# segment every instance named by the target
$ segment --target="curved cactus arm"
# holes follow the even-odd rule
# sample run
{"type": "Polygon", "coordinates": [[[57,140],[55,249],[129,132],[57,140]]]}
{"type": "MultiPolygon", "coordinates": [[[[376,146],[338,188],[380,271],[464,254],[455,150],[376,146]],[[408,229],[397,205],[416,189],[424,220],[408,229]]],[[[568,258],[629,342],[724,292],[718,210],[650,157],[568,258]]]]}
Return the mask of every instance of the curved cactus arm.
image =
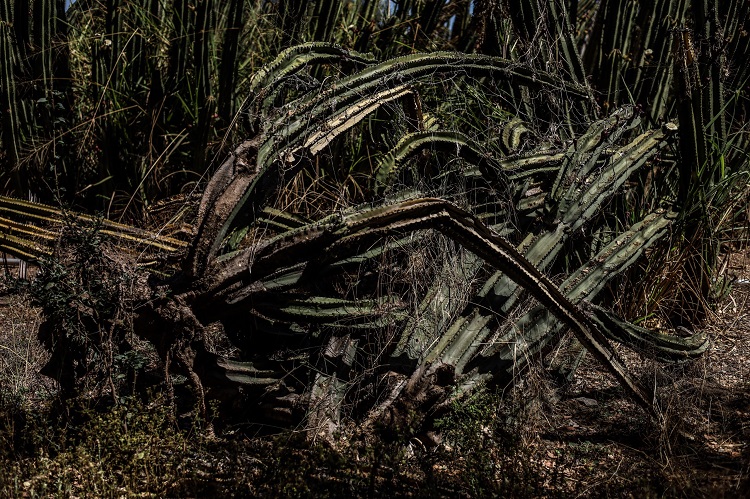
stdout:
{"type": "Polygon", "coordinates": [[[238,199],[242,197],[256,178],[258,173],[256,161],[258,139],[244,141],[224,162],[210,180],[205,190],[198,208],[195,237],[184,265],[184,269],[188,275],[199,278],[210,264],[228,232],[225,222],[231,215],[238,199]]]}
{"type": "Polygon", "coordinates": [[[289,267],[285,267],[278,270],[265,278],[262,283],[262,288],[268,291],[272,291],[277,292],[292,289],[297,286],[303,274],[306,263],[300,263],[289,267]]]}
{"type": "Polygon", "coordinates": [[[274,369],[282,369],[288,371],[299,360],[308,359],[308,354],[298,352],[283,356],[281,360],[269,360],[269,356],[278,352],[277,346],[281,345],[283,349],[288,348],[290,352],[296,347],[309,346],[312,337],[310,329],[293,322],[271,320],[248,312],[248,307],[238,307],[234,309],[224,309],[220,312],[215,308],[211,317],[204,315],[201,320],[208,318],[212,321],[220,321],[224,326],[225,331],[232,344],[240,350],[239,359],[258,361],[269,364],[274,369]],[[290,360],[291,366],[285,366],[285,360],[290,360]]]}
{"type": "Polygon", "coordinates": [[[299,228],[310,223],[310,221],[298,215],[290,213],[270,207],[265,207],[261,210],[265,216],[268,217],[266,220],[274,222],[281,227],[283,227],[290,230],[295,228],[299,228]]]}
{"type": "Polygon", "coordinates": [[[364,65],[369,65],[375,61],[374,56],[358,52],[327,42],[312,42],[284,49],[273,61],[254,73],[250,79],[249,88],[249,93],[266,92],[284,78],[289,76],[312,64],[321,64],[342,61],[364,65]]]}
{"type": "Polygon", "coordinates": [[[276,363],[272,363],[268,366],[263,363],[253,362],[244,362],[226,358],[206,351],[200,353],[200,359],[196,364],[200,366],[204,379],[210,383],[240,385],[246,387],[266,387],[280,383],[285,373],[276,363]]]}
{"type": "Polygon", "coordinates": [[[698,357],[705,353],[710,345],[708,336],[701,332],[695,333],[683,338],[676,336],[653,331],[633,324],[618,317],[613,313],[591,303],[590,308],[593,314],[592,318],[600,327],[603,333],[609,338],[645,355],[654,357],[661,361],[674,363],[687,361],[698,357]]]}
{"type": "Polygon", "coordinates": [[[396,249],[400,249],[407,248],[421,240],[423,238],[418,234],[410,234],[410,235],[390,241],[353,256],[348,257],[320,268],[317,272],[325,273],[329,268],[334,271],[351,267],[359,267],[366,262],[380,257],[387,252],[396,249]]]}
{"type": "MultiPolygon", "coordinates": [[[[386,252],[396,249],[402,249],[410,247],[422,239],[421,234],[411,234],[409,235],[383,244],[379,244],[363,252],[326,265],[310,265],[310,262],[303,262],[280,268],[264,278],[257,286],[251,285],[251,290],[260,289],[277,292],[293,290],[308,281],[307,277],[311,272],[306,268],[315,267],[314,279],[328,279],[335,275],[361,268],[364,264],[380,259],[386,252]]],[[[238,253],[230,254],[218,260],[225,261],[238,253]]],[[[241,296],[235,292],[236,297],[241,296]]]]}
{"type": "MultiPolygon", "coordinates": [[[[410,94],[412,90],[406,85],[399,85],[394,87],[379,91],[360,100],[332,116],[328,119],[304,141],[303,145],[312,155],[316,155],[333,141],[337,137],[357,124],[380,107],[387,103],[410,94]]],[[[286,153],[293,155],[295,151],[293,150],[286,153]]]]}
{"type": "Polygon", "coordinates": [[[469,162],[487,178],[494,178],[504,174],[503,166],[492,158],[476,143],[463,133],[443,130],[420,132],[411,133],[401,138],[394,148],[386,154],[375,169],[375,178],[376,188],[382,190],[390,184],[401,168],[404,162],[416,154],[424,150],[452,152],[469,162]]]}
{"type": "Polygon", "coordinates": [[[324,107],[334,105],[334,109],[345,107],[362,95],[367,95],[375,88],[393,83],[402,84],[414,84],[424,79],[434,79],[436,75],[451,74],[471,76],[476,78],[492,77],[534,89],[545,88],[564,91],[572,98],[587,99],[587,91],[585,87],[561,79],[554,75],[527,67],[503,58],[476,54],[466,54],[450,52],[433,52],[412,54],[395,58],[367,67],[355,74],[341,79],[322,93],[302,99],[296,111],[300,116],[311,111],[314,116],[320,114],[324,107]]]}
{"type": "MultiPolygon", "coordinates": [[[[286,116],[280,117],[269,133],[270,140],[274,140],[273,136],[284,135],[287,144],[296,142],[299,135],[306,135],[311,118],[335,114],[370,96],[382,91],[404,85],[411,86],[421,83],[431,83],[437,75],[452,75],[476,78],[488,77],[534,88],[563,89],[571,95],[583,98],[584,89],[549,74],[520,67],[510,61],[496,57],[440,52],[426,54],[416,54],[395,58],[367,68],[349,77],[343,78],[333,83],[324,91],[290,104],[289,109],[297,118],[291,122],[286,116]]],[[[261,148],[260,161],[266,157],[266,148],[261,148]]]]}
{"type": "Polygon", "coordinates": [[[333,115],[379,92],[404,85],[412,86],[422,82],[429,83],[438,75],[456,75],[478,79],[487,77],[533,88],[563,89],[572,97],[585,98],[585,89],[546,73],[519,66],[511,61],[496,57],[437,52],[429,54],[416,54],[395,58],[367,68],[349,77],[338,80],[323,91],[289,105],[288,112],[297,117],[291,121],[284,113],[270,130],[265,143],[260,146],[258,160],[262,168],[266,167],[268,158],[286,157],[281,151],[294,149],[311,135],[311,124],[320,121],[320,117],[333,115]]]}
{"type": "Polygon", "coordinates": [[[319,42],[310,42],[290,47],[284,50],[271,62],[262,67],[250,77],[249,90],[254,92],[267,88],[274,83],[288,75],[299,71],[302,67],[309,66],[312,61],[320,61],[324,63],[335,61],[350,62],[363,65],[368,65],[376,61],[372,54],[358,52],[333,43],[319,42]]]}
{"type": "Polygon", "coordinates": [[[510,155],[519,152],[528,138],[535,135],[533,131],[527,127],[527,123],[519,117],[515,116],[503,125],[500,136],[501,142],[500,140],[501,147],[505,153],[510,155]]]}
{"type": "Polygon", "coordinates": [[[214,205],[228,188],[234,179],[239,175],[246,171],[250,171],[254,169],[251,163],[254,162],[257,149],[258,138],[244,141],[232,151],[228,158],[223,162],[210,178],[202,194],[198,209],[196,224],[198,228],[198,235],[195,240],[200,240],[200,235],[205,225],[207,225],[207,218],[214,210],[214,205]]]}
{"type": "MultiPolygon", "coordinates": [[[[546,176],[559,171],[561,164],[566,157],[566,153],[555,151],[543,151],[527,154],[510,156],[496,160],[497,168],[507,176],[509,180],[516,181],[520,181],[530,177],[534,177],[542,175],[546,176]]],[[[474,177],[481,176],[482,172],[478,166],[474,165],[470,165],[464,172],[465,177],[474,177]]]]}
{"type": "MultiPolygon", "coordinates": [[[[422,239],[422,234],[411,234],[405,237],[376,246],[368,250],[332,263],[319,266],[315,266],[315,276],[320,279],[361,267],[365,263],[370,262],[393,250],[408,248],[422,239]]],[[[276,291],[289,290],[300,285],[306,275],[305,270],[309,262],[303,262],[292,266],[280,268],[263,279],[261,284],[262,288],[268,291],[276,291]]],[[[217,261],[224,261],[235,256],[237,252],[230,254],[224,255],[217,261]]]]}

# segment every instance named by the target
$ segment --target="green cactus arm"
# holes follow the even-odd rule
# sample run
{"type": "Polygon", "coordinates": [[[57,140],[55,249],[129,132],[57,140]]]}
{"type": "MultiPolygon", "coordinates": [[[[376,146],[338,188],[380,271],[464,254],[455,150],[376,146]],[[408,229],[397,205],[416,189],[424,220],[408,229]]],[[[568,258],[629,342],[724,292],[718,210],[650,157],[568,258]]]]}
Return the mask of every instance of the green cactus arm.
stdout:
{"type": "Polygon", "coordinates": [[[312,42],[305,44],[291,47],[281,52],[276,59],[259,70],[249,78],[248,99],[255,101],[251,110],[256,122],[269,115],[270,107],[273,103],[279,87],[286,79],[306,68],[327,63],[345,62],[359,66],[368,65],[374,63],[374,57],[370,54],[364,54],[333,44],[325,42],[312,42]]]}
{"type": "Polygon", "coordinates": [[[627,145],[615,151],[606,163],[601,174],[590,180],[583,180],[583,185],[590,184],[584,193],[577,195],[577,203],[570,203],[558,212],[562,219],[563,224],[567,225],[571,231],[579,230],[599,209],[605,200],[611,198],[615,190],[622,186],[625,181],[637,170],[669,144],[669,137],[672,132],[673,128],[665,127],[661,130],[655,130],[642,134],[627,145]]]}
{"type": "MultiPolygon", "coordinates": [[[[360,100],[330,117],[316,130],[307,137],[303,145],[312,155],[316,155],[333,141],[337,137],[354,126],[367,116],[385,104],[410,94],[412,90],[406,85],[400,85],[395,87],[379,91],[360,100]]],[[[287,155],[294,155],[295,150],[287,151],[287,155]]]]}
{"type": "Polygon", "coordinates": [[[605,118],[592,123],[582,135],[574,139],[568,149],[566,158],[551,189],[550,200],[558,204],[571,187],[576,187],[575,178],[586,176],[606,148],[612,146],[622,135],[626,131],[633,128],[638,122],[633,106],[626,106],[615,111],[605,118]]]}
{"type": "Polygon", "coordinates": [[[348,300],[337,298],[319,296],[303,298],[295,298],[287,295],[267,294],[256,294],[252,301],[252,307],[262,315],[271,319],[299,322],[327,324],[339,324],[366,323],[387,315],[392,315],[391,321],[396,322],[405,316],[398,311],[404,306],[399,300],[391,296],[385,296],[374,299],[348,300]]]}
{"type": "Polygon", "coordinates": [[[491,158],[488,153],[466,135],[459,132],[439,130],[424,132],[415,132],[402,137],[393,149],[387,153],[375,169],[375,186],[381,189],[389,185],[398,172],[405,161],[409,158],[423,150],[452,152],[471,163],[477,169],[483,172],[485,177],[492,178],[504,174],[503,165],[491,158]]]}
{"type": "Polygon", "coordinates": [[[208,382],[219,383],[228,383],[250,387],[264,387],[279,384],[286,373],[273,363],[244,362],[226,358],[207,352],[201,352],[200,361],[201,369],[208,382]]]}
{"type": "Polygon", "coordinates": [[[256,92],[270,87],[281,79],[300,70],[300,69],[313,63],[336,61],[354,62],[363,65],[374,63],[374,57],[370,54],[360,53],[329,42],[310,42],[304,44],[291,47],[284,50],[270,63],[261,68],[250,77],[249,92],[256,92]]]}
{"type": "Polygon", "coordinates": [[[618,317],[611,312],[598,306],[592,304],[588,306],[592,313],[592,318],[600,327],[603,333],[611,339],[647,356],[652,356],[664,362],[682,362],[696,358],[704,354],[710,345],[708,336],[702,332],[695,333],[685,337],[679,337],[674,335],[657,332],[635,325],[618,317]]]}

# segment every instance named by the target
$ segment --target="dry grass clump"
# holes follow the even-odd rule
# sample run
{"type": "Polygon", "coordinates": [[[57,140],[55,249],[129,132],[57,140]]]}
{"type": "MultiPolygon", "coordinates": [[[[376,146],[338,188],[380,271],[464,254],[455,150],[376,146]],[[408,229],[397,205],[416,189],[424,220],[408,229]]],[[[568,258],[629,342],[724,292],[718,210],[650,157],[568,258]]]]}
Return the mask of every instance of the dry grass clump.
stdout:
{"type": "Polygon", "coordinates": [[[52,386],[44,376],[40,375],[39,371],[49,358],[49,354],[39,342],[37,338],[37,331],[42,319],[40,309],[30,306],[28,294],[23,293],[19,294],[11,292],[12,283],[6,281],[0,284],[0,395],[7,398],[31,400],[41,398],[48,398],[54,391],[52,386]]]}

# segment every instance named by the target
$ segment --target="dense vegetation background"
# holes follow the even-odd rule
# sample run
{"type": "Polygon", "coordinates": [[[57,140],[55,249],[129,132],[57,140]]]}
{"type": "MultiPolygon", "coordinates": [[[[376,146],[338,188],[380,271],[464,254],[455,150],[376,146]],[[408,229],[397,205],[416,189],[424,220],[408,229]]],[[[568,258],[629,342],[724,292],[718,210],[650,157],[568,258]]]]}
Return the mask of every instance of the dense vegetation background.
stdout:
{"type": "MultiPolygon", "coordinates": [[[[146,391],[137,380],[168,370],[169,358],[205,383],[218,370],[230,372],[252,394],[250,377],[280,380],[279,365],[300,377],[299,386],[243,407],[242,416],[269,407],[294,423],[366,421],[394,388],[380,366],[402,363],[396,375],[417,373],[424,360],[413,354],[415,337],[446,344],[428,356],[452,366],[425,379],[446,389],[437,394],[417,382],[394,402],[394,445],[368,442],[338,449],[274,446],[271,455],[310,472],[277,477],[271,464],[243,464],[254,476],[231,475],[228,479],[274,482],[291,494],[303,492],[311,475],[325,484],[330,468],[347,469],[344,489],[377,491],[399,481],[382,472],[404,464],[404,441],[434,442],[420,433],[424,418],[409,415],[442,409],[428,424],[443,428],[466,463],[464,472],[494,477],[467,486],[475,494],[488,488],[532,496],[541,488],[570,493],[556,472],[540,481],[515,458],[522,451],[512,436],[520,409],[528,410],[528,385],[502,410],[490,387],[462,406],[451,390],[473,397],[477,386],[519,383],[518,372],[560,345],[566,355],[543,364],[562,379],[572,379],[581,360],[581,347],[562,334],[555,305],[512,277],[514,266],[532,265],[554,280],[571,302],[597,302],[591,314],[626,345],[652,347],[651,360],[697,357],[707,349],[702,334],[685,340],[644,329],[698,328],[732,284],[719,269],[748,236],[748,102],[750,6],[743,1],[533,1],[405,0],[399,1],[79,0],[67,11],[64,0],[13,0],[0,6],[0,183],[15,198],[35,197],[64,211],[3,201],[1,249],[22,256],[56,255],[31,291],[47,317],[40,336],[54,355],[45,369],[62,384],[68,432],[46,428],[42,420],[53,415],[12,396],[4,421],[12,444],[3,460],[34,459],[40,474],[55,474],[38,461],[38,449],[66,470],[99,455],[107,473],[121,473],[123,489],[178,493],[213,486],[203,477],[181,480],[180,467],[208,451],[214,473],[224,461],[214,442],[190,449],[184,426],[205,427],[210,408],[179,409],[190,416],[174,418],[174,387],[152,382],[171,399],[140,402],[124,395],[146,391]],[[203,336],[193,356],[218,355],[194,370],[174,348],[183,335],[162,349],[146,329],[163,327],[164,306],[139,324],[132,312],[163,297],[129,295],[139,277],[126,266],[150,269],[175,296],[189,296],[203,336]],[[233,276],[217,284],[206,277],[244,250],[269,267],[255,288],[233,276]],[[245,197],[227,195],[227,157],[255,163],[262,172],[245,197]],[[503,275],[491,269],[493,234],[475,230],[481,223],[507,238],[520,253],[503,275]],[[117,261],[108,252],[109,237],[119,246],[148,238],[142,228],[161,235],[149,248],[164,252],[117,261]],[[502,342],[515,323],[527,328],[524,355],[488,351],[473,344],[502,342]],[[300,420],[296,401],[307,390],[337,406],[300,420]],[[307,332],[303,343],[261,342],[241,330],[250,318],[262,333],[287,338],[307,332]],[[144,429],[110,443],[124,417],[144,429]],[[327,268],[328,288],[299,266],[327,268]],[[39,229],[44,225],[65,228],[64,244],[39,229]],[[370,468],[362,480],[351,462],[362,453],[370,468]],[[445,296],[444,318],[422,304],[445,296]],[[151,461],[142,438],[161,442],[151,461]],[[532,309],[523,288],[551,311],[532,309]],[[423,229],[434,229],[443,236],[404,236],[423,229]],[[357,331],[378,330],[366,344],[357,331]],[[71,215],[70,208],[109,219],[71,215]],[[477,458],[459,452],[480,445],[477,458]],[[236,146],[249,140],[257,155],[236,146]],[[505,472],[519,481],[494,480],[505,472]],[[346,350],[358,351],[354,368],[346,350]]],[[[77,477],[30,483],[44,493],[69,492],[77,477]]],[[[420,460],[417,483],[427,483],[444,462],[420,460]]],[[[255,443],[242,456],[250,462],[268,443],[255,443]]],[[[108,489],[107,483],[87,480],[92,495],[108,489]]],[[[17,493],[32,486],[1,477],[17,493]]],[[[196,381],[185,397],[192,401],[204,385],[196,381]]],[[[467,484],[445,479],[445,491],[467,484]]]]}

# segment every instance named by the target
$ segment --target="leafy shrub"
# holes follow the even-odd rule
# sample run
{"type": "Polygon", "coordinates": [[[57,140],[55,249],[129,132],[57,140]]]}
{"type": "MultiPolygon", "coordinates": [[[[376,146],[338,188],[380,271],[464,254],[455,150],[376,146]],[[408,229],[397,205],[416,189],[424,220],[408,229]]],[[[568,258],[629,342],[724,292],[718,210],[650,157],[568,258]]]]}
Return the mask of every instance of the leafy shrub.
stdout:
{"type": "Polygon", "coordinates": [[[114,397],[117,392],[115,382],[122,380],[129,367],[139,367],[143,364],[127,351],[126,337],[130,329],[131,314],[128,308],[128,295],[133,276],[122,263],[116,260],[107,253],[105,240],[97,225],[87,227],[71,224],[65,228],[54,257],[42,260],[40,275],[32,282],[31,295],[35,303],[41,307],[45,319],[39,330],[39,339],[54,354],[42,371],[59,382],[62,395],[69,396],[90,389],[108,389],[114,397]],[[132,357],[138,365],[125,361],[132,357]]]}

